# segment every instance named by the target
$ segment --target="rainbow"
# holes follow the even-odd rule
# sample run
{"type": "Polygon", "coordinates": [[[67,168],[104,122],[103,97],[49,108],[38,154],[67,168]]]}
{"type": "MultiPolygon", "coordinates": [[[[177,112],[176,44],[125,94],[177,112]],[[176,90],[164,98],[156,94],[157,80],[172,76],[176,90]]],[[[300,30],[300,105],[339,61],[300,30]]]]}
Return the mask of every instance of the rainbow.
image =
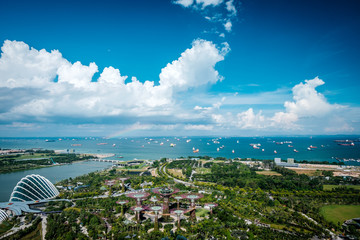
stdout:
{"type": "Polygon", "coordinates": [[[128,133],[133,132],[139,130],[146,129],[146,126],[140,124],[140,123],[136,123],[132,125],[119,131],[118,131],[107,136],[105,137],[108,138],[118,138],[123,137],[128,135],[128,133]]]}

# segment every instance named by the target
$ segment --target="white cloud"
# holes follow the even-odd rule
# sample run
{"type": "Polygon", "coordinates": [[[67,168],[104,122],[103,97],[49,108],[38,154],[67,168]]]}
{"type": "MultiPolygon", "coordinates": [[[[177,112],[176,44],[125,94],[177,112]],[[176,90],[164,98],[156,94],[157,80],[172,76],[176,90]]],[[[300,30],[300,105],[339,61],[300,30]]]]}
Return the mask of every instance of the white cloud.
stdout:
{"type": "Polygon", "coordinates": [[[188,7],[192,5],[194,1],[195,0],[177,0],[172,3],[177,4],[184,6],[184,7],[188,7]]]}
{"type": "Polygon", "coordinates": [[[199,9],[199,8],[203,9],[209,6],[213,6],[214,7],[220,5],[224,0],[188,0],[176,0],[172,2],[175,4],[181,5],[184,7],[188,7],[192,6],[199,9]]]}
{"type": "Polygon", "coordinates": [[[196,40],[192,43],[193,47],[182,53],[180,58],[174,61],[161,70],[160,77],[160,85],[164,87],[173,87],[179,90],[185,90],[189,88],[198,86],[210,83],[213,84],[222,79],[218,72],[214,68],[217,62],[224,60],[224,57],[230,49],[228,44],[224,44],[224,47],[219,51],[213,43],[205,40],[196,40]]]}
{"type": "Polygon", "coordinates": [[[232,24],[230,20],[228,20],[224,25],[226,31],[230,32],[232,28],[232,24]]]}
{"type": "Polygon", "coordinates": [[[228,112],[225,114],[212,114],[211,117],[215,123],[219,126],[227,128],[240,129],[261,129],[267,127],[268,123],[265,117],[262,113],[262,111],[260,111],[256,114],[255,114],[253,109],[249,108],[248,110],[235,114],[228,112]]]}
{"type": "Polygon", "coordinates": [[[96,64],[91,62],[89,66],[82,65],[79,61],[72,64],[68,62],[67,62],[59,67],[57,71],[58,77],[58,83],[68,83],[70,84],[76,88],[84,88],[88,87],[89,83],[90,83],[93,76],[97,71],[98,73],[98,68],[96,64]]]}
{"type": "Polygon", "coordinates": [[[127,76],[121,76],[120,73],[119,69],[116,69],[111,66],[109,67],[105,67],[98,80],[98,82],[103,83],[107,83],[124,85],[124,83],[127,78],[127,76]]]}
{"type": "Polygon", "coordinates": [[[48,84],[49,80],[55,78],[57,69],[63,64],[67,62],[58,50],[52,50],[50,53],[43,49],[39,51],[33,48],[29,49],[29,46],[23,42],[12,41],[6,40],[1,48],[0,69],[0,87],[14,88],[23,87],[41,87],[48,84]]]}
{"type": "Polygon", "coordinates": [[[5,94],[0,99],[0,105],[8,105],[7,110],[0,112],[0,121],[19,121],[32,117],[40,121],[47,121],[59,117],[75,118],[79,121],[84,118],[133,116],[138,117],[161,116],[169,116],[179,112],[174,93],[207,84],[212,84],[222,79],[218,72],[214,69],[216,63],[223,60],[230,47],[225,43],[220,50],[211,42],[198,39],[193,42],[192,47],[183,52],[179,58],[161,69],[159,85],[155,85],[153,81],[140,82],[136,77],[132,77],[130,82],[125,84],[126,76],[121,76],[119,70],[110,66],[105,68],[98,79],[94,81],[93,76],[98,71],[98,67],[95,63],[91,63],[87,66],[77,62],[73,64],[63,58],[60,52],[56,50],[49,52],[43,49],[39,51],[22,42],[14,41],[5,41],[0,60],[0,86],[5,94]],[[11,89],[21,89],[33,89],[30,91],[22,91],[22,95],[19,95],[17,101],[12,101],[12,107],[8,101],[13,93],[11,89]],[[53,82],[57,75],[59,81],[53,82]]]}
{"type": "Polygon", "coordinates": [[[237,13],[237,11],[234,5],[234,0],[230,0],[226,2],[226,8],[231,15],[236,15],[237,13]]]}
{"type": "Polygon", "coordinates": [[[198,124],[199,125],[187,124],[189,125],[185,125],[184,128],[186,130],[196,130],[209,131],[213,130],[214,126],[210,125],[198,124]]]}
{"type": "Polygon", "coordinates": [[[283,104],[286,110],[285,112],[277,112],[272,119],[276,124],[281,124],[285,128],[299,127],[295,124],[300,118],[322,117],[336,109],[343,107],[336,104],[332,104],[328,103],[325,97],[321,93],[317,92],[315,88],[324,84],[325,82],[317,77],[311,80],[305,80],[305,83],[300,83],[294,86],[292,90],[293,96],[294,101],[287,101],[283,104]]]}
{"type": "MultiPolygon", "coordinates": [[[[316,126],[322,129],[326,132],[339,132],[343,131],[350,132],[354,130],[352,126],[343,120],[339,120],[335,123],[326,117],[331,113],[337,115],[341,115],[340,110],[345,111],[345,107],[337,104],[330,104],[322,94],[317,92],[315,88],[324,84],[322,80],[317,77],[315,79],[309,80],[305,80],[305,83],[299,83],[292,88],[294,102],[285,101],[285,111],[277,111],[271,115],[271,111],[265,116],[261,110],[256,114],[252,108],[239,113],[229,112],[224,113],[218,112],[214,112],[214,107],[202,108],[198,106],[194,109],[211,115],[211,119],[219,126],[225,128],[246,129],[263,130],[261,129],[272,130],[304,130],[305,126],[312,127],[316,126]],[[332,127],[322,128],[327,125],[332,127]]],[[[228,96],[227,104],[233,104],[237,101],[244,104],[252,102],[253,104],[262,99],[264,105],[268,102],[272,102],[266,94],[257,96],[258,100],[248,102],[244,96],[228,96]],[[265,98],[260,96],[266,96],[265,98]]],[[[280,94],[270,94],[277,97],[280,94]]],[[[306,131],[313,131],[311,128],[306,131]]]]}
{"type": "Polygon", "coordinates": [[[225,0],[195,0],[196,2],[196,4],[201,5],[202,5],[202,8],[204,8],[208,6],[216,6],[222,3],[225,0]]]}
{"type": "Polygon", "coordinates": [[[316,88],[325,84],[321,79],[315,78],[296,85],[292,88],[292,96],[289,96],[289,89],[281,89],[271,92],[253,94],[229,93],[210,94],[200,87],[217,83],[224,78],[215,69],[216,64],[224,59],[230,48],[226,42],[220,48],[211,42],[199,39],[193,42],[191,47],[183,52],[179,58],[168,64],[161,71],[158,85],[153,81],[140,82],[136,77],[132,77],[130,82],[124,83],[128,76],[122,76],[119,69],[105,67],[97,80],[92,78],[99,69],[95,62],[85,66],[79,62],[71,63],[56,50],[50,51],[33,49],[23,42],[5,41],[1,49],[0,68],[0,120],[4,129],[36,129],[40,126],[62,122],[86,124],[106,120],[112,123],[130,125],[135,122],[138,129],[146,131],[170,131],[174,134],[181,131],[200,134],[204,131],[238,133],[249,131],[270,132],[296,131],[301,129],[303,133],[315,131],[313,129],[327,133],[352,132],[357,131],[359,123],[347,119],[358,119],[360,110],[329,103],[323,94],[319,93],[316,88]],[[252,109],[255,104],[259,110],[252,109]]]}
{"type": "Polygon", "coordinates": [[[347,123],[343,123],[343,125],[341,125],[333,127],[327,127],[324,129],[326,133],[350,133],[354,132],[355,128],[351,126],[347,123]]]}
{"type": "Polygon", "coordinates": [[[264,122],[265,124],[265,117],[263,116],[261,111],[259,111],[256,115],[251,107],[247,111],[240,113],[237,114],[237,123],[236,123],[239,128],[248,129],[256,129],[263,128],[265,127],[264,122]]]}
{"type": "Polygon", "coordinates": [[[286,129],[290,129],[298,127],[298,126],[294,123],[298,121],[298,116],[294,113],[276,112],[274,115],[271,119],[273,122],[272,126],[279,126],[286,129]]]}
{"type": "Polygon", "coordinates": [[[293,96],[294,102],[286,101],[284,105],[287,112],[295,114],[300,117],[318,116],[322,116],[328,113],[332,110],[338,106],[329,104],[324,96],[320,93],[315,90],[315,88],[324,84],[324,81],[317,77],[311,80],[305,80],[305,84],[301,83],[293,87],[292,92],[293,90],[293,96]]]}
{"type": "MultiPolygon", "coordinates": [[[[234,0],[225,1],[223,0],[177,0],[172,3],[180,5],[186,8],[190,8],[198,12],[203,15],[205,19],[209,20],[210,22],[220,24],[224,27],[226,31],[230,32],[232,28],[232,20],[237,16],[237,10],[234,4],[234,0]],[[208,9],[211,8],[211,11],[208,9]]],[[[225,34],[220,34],[219,37],[225,37],[225,34]]],[[[210,32],[214,32],[213,30],[210,32]]]]}

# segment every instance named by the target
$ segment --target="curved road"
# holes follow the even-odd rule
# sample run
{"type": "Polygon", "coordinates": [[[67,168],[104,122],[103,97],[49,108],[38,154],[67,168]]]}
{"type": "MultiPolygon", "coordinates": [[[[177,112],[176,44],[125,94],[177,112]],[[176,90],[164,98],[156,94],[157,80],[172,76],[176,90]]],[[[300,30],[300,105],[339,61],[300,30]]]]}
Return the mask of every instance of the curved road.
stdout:
{"type": "Polygon", "coordinates": [[[173,179],[175,182],[183,184],[187,186],[196,186],[195,184],[188,182],[183,181],[175,178],[171,176],[166,173],[165,168],[167,164],[162,164],[164,165],[160,166],[160,171],[166,176],[173,179]]]}

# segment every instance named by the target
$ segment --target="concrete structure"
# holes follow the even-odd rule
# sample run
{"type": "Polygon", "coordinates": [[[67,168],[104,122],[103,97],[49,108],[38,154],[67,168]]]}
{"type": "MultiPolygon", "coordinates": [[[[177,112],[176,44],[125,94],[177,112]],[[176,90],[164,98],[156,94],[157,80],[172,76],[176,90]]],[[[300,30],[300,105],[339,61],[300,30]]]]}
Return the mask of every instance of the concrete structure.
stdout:
{"type": "Polygon", "coordinates": [[[10,197],[10,202],[17,202],[34,201],[39,200],[50,199],[55,197],[59,195],[59,192],[53,184],[46,178],[39,175],[32,174],[28,175],[20,180],[15,187],[10,197]]]}
{"type": "Polygon", "coordinates": [[[4,211],[0,209],[0,224],[8,218],[8,214],[4,211]]]}
{"type": "Polygon", "coordinates": [[[117,179],[122,182],[122,192],[125,192],[125,181],[129,179],[128,177],[125,177],[117,179]]]}
{"type": "Polygon", "coordinates": [[[277,166],[290,167],[298,167],[298,164],[294,163],[294,159],[293,158],[289,158],[288,157],[287,162],[283,162],[282,163],[281,158],[275,158],[274,161],[277,166]]]}
{"type": "Polygon", "coordinates": [[[169,209],[169,199],[171,196],[179,191],[179,189],[175,189],[164,187],[166,188],[159,188],[153,189],[153,192],[157,194],[160,194],[163,198],[163,217],[167,220],[170,212],[169,209]]]}
{"type": "Polygon", "coordinates": [[[186,194],[180,195],[185,199],[187,199],[191,201],[190,207],[189,212],[190,210],[190,217],[191,221],[196,221],[196,208],[195,201],[199,199],[204,197],[204,195],[203,194],[195,193],[188,193],[190,194],[186,194]]]}
{"type": "Polygon", "coordinates": [[[294,164],[294,159],[292,158],[287,158],[287,163],[290,164],[294,164]]]}

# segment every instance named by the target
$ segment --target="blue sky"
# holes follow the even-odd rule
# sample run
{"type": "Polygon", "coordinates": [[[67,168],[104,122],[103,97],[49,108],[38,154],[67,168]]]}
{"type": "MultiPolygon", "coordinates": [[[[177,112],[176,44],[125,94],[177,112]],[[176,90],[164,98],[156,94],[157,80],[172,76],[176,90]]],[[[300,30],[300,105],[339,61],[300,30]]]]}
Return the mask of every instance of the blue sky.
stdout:
{"type": "Polygon", "coordinates": [[[223,135],[250,136],[254,135],[329,134],[360,134],[359,82],[360,3],[356,1],[318,1],[214,0],[140,1],[127,1],[0,1],[0,42],[1,46],[0,77],[0,136],[90,136],[223,135]]]}

